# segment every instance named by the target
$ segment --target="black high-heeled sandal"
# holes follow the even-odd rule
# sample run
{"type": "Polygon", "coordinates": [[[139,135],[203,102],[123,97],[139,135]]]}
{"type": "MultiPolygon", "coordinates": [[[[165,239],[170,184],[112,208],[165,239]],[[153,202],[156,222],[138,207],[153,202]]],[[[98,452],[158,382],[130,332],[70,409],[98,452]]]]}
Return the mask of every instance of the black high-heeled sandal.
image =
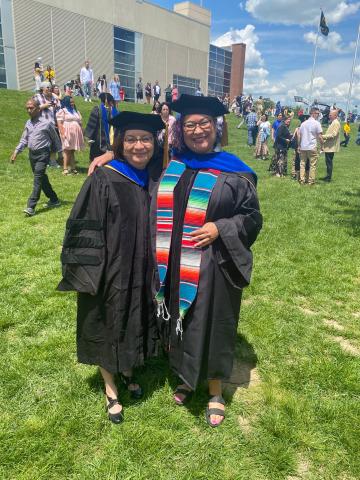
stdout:
{"type": "Polygon", "coordinates": [[[138,399],[142,398],[143,395],[143,391],[141,387],[138,383],[133,376],[128,377],[121,373],[119,374],[121,380],[125,385],[130,393],[130,396],[134,399],[138,399]],[[134,390],[128,388],[132,384],[137,384],[138,388],[134,390]]]}
{"type": "Polygon", "coordinates": [[[111,408],[117,404],[121,406],[122,406],[119,402],[117,398],[112,398],[106,395],[107,401],[109,402],[106,406],[104,410],[108,412],[108,416],[110,421],[115,424],[119,424],[123,422],[124,421],[124,417],[123,408],[122,409],[119,413],[110,413],[109,410],[111,408]]]}

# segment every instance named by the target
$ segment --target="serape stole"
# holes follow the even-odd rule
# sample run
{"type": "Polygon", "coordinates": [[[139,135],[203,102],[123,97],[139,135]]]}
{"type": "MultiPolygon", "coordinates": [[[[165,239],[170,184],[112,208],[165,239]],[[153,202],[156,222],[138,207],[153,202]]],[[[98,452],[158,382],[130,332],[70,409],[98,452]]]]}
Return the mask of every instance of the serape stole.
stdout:
{"type": "Polygon", "coordinates": [[[158,316],[163,316],[166,321],[170,318],[166,309],[164,297],[165,293],[165,283],[168,266],[173,226],[174,190],[186,168],[183,163],[175,160],[171,160],[161,180],[158,191],[157,200],[157,221],[156,244],[156,255],[160,284],[160,288],[155,298],[158,306],[158,316]]]}
{"type": "MultiPolygon", "coordinates": [[[[179,316],[177,320],[176,331],[182,337],[183,329],[182,322],[197,295],[200,272],[202,249],[194,247],[195,242],[190,233],[200,228],[204,225],[209,202],[220,171],[211,169],[207,170],[200,170],[197,174],[189,196],[184,218],[181,246],[180,267],[179,302],[179,316]]],[[[162,316],[167,321],[170,317],[164,299],[164,291],[168,267],[173,227],[174,190],[186,168],[185,164],[173,159],[166,170],[159,187],[157,202],[157,222],[156,253],[160,282],[160,289],[156,297],[158,305],[158,316],[162,316]]]]}

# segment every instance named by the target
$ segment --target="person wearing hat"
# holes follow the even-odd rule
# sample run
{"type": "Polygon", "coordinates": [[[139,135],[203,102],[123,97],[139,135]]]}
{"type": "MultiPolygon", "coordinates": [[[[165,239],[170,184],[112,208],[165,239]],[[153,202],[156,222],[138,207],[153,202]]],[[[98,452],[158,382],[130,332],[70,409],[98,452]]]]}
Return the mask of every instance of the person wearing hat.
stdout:
{"type": "MultiPolygon", "coordinates": [[[[157,310],[158,329],[168,354],[171,368],[179,378],[179,383],[174,393],[174,401],[179,405],[185,405],[202,378],[207,380],[210,396],[206,411],[206,420],[211,427],[217,427],[225,419],[222,381],[230,377],[233,364],[242,291],[249,283],[252,267],[251,247],[261,228],[262,222],[256,190],[257,175],[236,156],[221,150],[221,140],[225,133],[225,122],[220,123],[216,120],[229,112],[218,99],[213,97],[201,97],[183,94],[179,99],[171,104],[171,108],[180,114],[175,125],[173,139],[174,149],[169,164],[163,173],[156,192],[153,193],[150,213],[154,255],[156,263],[156,280],[153,286],[153,294],[157,310]]],[[[104,156],[94,161],[90,170],[106,161],[108,157],[104,156]]]]}
{"type": "Polygon", "coordinates": [[[160,116],[123,111],[108,122],[120,131],[113,145],[114,159],[104,167],[98,169],[85,182],[76,200],[67,223],[61,259],[63,277],[57,290],[78,292],[77,313],[77,354],[79,362],[99,366],[105,385],[106,407],[110,421],[120,424],[124,418],[123,408],[119,400],[115,377],[117,373],[134,399],[142,396],[141,386],[133,377],[133,369],[143,364],[145,359],[154,353],[156,332],[150,290],[153,268],[150,245],[149,216],[149,195],[148,191],[150,162],[157,164],[157,147],[156,134],[165,127],[160,116]]]}
{"type": "Polygon", "coordinates": [[[157,265],[157,282],[155,286],[155,295],[159,328],[163,332],[163,339],[169,351],[170,366],[179,378],[179,384],[174,393],[174,401],[181,406],[187,401],[201,379],[207,379],[210,397],[206,411],[206,419],[210,426],[217,427],[225,417],[222,393],[222,381],[230,377],[234,356],[242,289],[249,283],[252,264],[251,246],[261,228],[262,222],[256,191],[256,174],[236,156],[221,150],[221,139],[225,132],[226,123],[221,122],[222,130],[216,120],[229,112],[220,101],[213,97],[182,95],[179,100],[172,103],[171,108],[180,114],[175,129],[173,144],[175,148],[170,162],[159,183],[157,198],[152,201],[152,225],[155,232],[155,254],[157,265]]]}
{"type": "Polygon", "coordinates": [[[94,106],[90,114],[85,131],[85,136],[89,139],[90,149],[89,157],[91,162],[96,157],[111,149],[111,145],[113,144],[114,136],[114,128],[108,122],[119,113],[118,112],[115,106],[115,101],[113,95],[103,92],[99,96],[100,102],[101,102],[99,106],[94,106]]]}

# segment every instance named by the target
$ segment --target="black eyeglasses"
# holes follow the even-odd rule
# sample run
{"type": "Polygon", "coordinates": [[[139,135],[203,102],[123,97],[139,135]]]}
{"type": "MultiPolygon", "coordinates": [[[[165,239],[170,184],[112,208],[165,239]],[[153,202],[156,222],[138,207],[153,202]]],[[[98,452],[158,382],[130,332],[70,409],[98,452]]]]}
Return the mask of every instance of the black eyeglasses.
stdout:
{"type": "Polygon", "coordinates": [[[149,135],[149,136],[138,137],[132,136],[127,136],[124,138],[124,142],[128,143],[130,145],[134,145],[138,142],[139,142],[144,145],[149,145],[153,143],[153,137],[149,135]]]}
{"type": "Polygon", "coordinates": [[[204,117],[204,119],[198,122],[189,121],[184,123],[183,126],[184,130],[187,131],[193,131],[195,130],[197,126],[201,128],[203,130],[209,129],[212,123],[210,119],[205,119],[204,117]]]}

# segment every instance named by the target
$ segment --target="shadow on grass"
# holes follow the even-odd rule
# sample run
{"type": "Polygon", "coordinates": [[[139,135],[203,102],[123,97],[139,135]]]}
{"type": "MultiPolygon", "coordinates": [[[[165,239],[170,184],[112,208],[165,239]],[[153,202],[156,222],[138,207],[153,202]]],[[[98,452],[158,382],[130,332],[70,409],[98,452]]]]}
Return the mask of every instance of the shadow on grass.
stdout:
{"type": "MultiPolygon", "coordinates": [[[[171,371],[165,353],[157,358],[147,361],[146,366],[136,369],[134,375],[136,379],[143,387],[144,395],[140,400],[131,399],[130,395],[126,388],[121,382],[118,377],[116,382],[121,400],[121,402],[125,407],[145,401],[153,395],[153,393],[162,388],[168,382],[174,392],[179,380],[175,376],[171,371]]],[[[232,374],[229,380],[223,384],[224,396],[227,404],[231,404],[232,399],[236,391],[240,388],[249,388],[252,380],[252,372],[255,368],[257,363],[257,357],[252,346],[249,344],[244,336],[238,335],[237,343],[232,374]]],[[[194,416],[202,416],[209,397],[208,394],[207,382],[202,382],[194,393],[193,397],[185,407],[194,416]]],[[[104,392],[104,384],[99,370],[95,370],[97,371],[86,379],[90,388],[95,392],[104,392]]]]}
{"type": "Polygon", "coordinates": [[[50,208],[45,206],[38,208],[36,208],[36,215],[47,213],[49,213],[55,210],[57,210],[63,207],[63,206],[70,205],[74,204],[74,201],[69,201],[60,199],[61,203],[61,205],[57,207],[50,207],[50,208]]]}
{"type": "Polygon", "coordinates": [[[88,168],[89,167],[84,167],[77,165],[76,167],[76,171],[77,170],[79,174],[86,174],[87,176],[88,168]]]}
{"type": "MultiPolygon", "coordinates": [[[[168,365],[167,359],[163,356],[159,356],[158,358],[148,360],[145,366],[134,369],[134,377],[138,383],[142,386],[144,394],[142,398],[138,400],[132,399],[125,385],[120,381],[119,376],[115,376],[119,397],[124,407],[145,401],[152,396],[154,392],[162,388],[166,384],[167,379],[171,378],[171,372],[168,365]]],[[[92,375],[87,378],[87,382],[91,390],[95,392],[104,392],[104,382],[98,368],[92,375]]]]}
{"type": "MultiPolygon", "coordinates": [[[[255,368],[257,364],[257,356],[252,346],[243,335],[238,334],[233,368],[231,376],[228,380],[223,382],[223,395],[227,404],[231,404],[234,395],[239,388],[249,388],[252,380],[252,372],[255,368]]],[[[207,382],[204,382],[196,391],[193,397],[186,407],[194,416],[201,416],[204,414],[204,410],[209,398],[207,382]]]]}
{"type": "Polygon", "coordinates": [[[334,206],[335,208],[329,207],[321,208],[326,212],[335,217],[337,223],[341,224],[346,228],[350,235],[356,237],[360,236],[360,189],[351,192],[349,191],[341,192],[344,199],[338,200],[334,206]]]}

